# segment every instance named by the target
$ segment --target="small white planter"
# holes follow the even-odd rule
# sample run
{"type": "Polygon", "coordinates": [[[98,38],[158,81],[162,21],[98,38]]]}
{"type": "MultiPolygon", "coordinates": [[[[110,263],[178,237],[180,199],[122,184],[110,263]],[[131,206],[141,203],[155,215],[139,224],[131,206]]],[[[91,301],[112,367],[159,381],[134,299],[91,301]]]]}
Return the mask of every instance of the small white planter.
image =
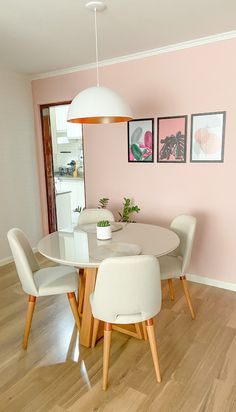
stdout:
{"type": "Polygon", "coordinates": [[[113,238],[112,237],[111,226],[99,227],[97,225],[97,239],[101,240],[105,240],[113,238]]]}

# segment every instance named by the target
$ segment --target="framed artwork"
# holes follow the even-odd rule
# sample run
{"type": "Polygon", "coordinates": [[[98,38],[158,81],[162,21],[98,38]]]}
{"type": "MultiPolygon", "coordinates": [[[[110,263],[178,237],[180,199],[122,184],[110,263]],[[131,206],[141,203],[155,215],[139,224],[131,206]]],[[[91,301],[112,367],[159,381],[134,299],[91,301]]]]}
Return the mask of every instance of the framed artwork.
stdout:
{"type": "Polygon", "coordinates": [[[187,120],[187,114],[182,116],[164,117],[157,118],[157,161],[163,163],[186,163],[186,154],[187,120]]]}
{"type": "Polygon", "coordinates": [[[200,113],[191,115],[191,137],[190,160],[192,162],[223,162],[224,156],[224,146],[225,126],[226,112],[224,111],[222,112],[200,113]]]}
{"type": "Polygon", "coordinates": [[[138,119],[132,120],[127,123],[128,133],[128,162],[142,162],[149,163],[154,161],[153,151],[154,145],[154,118],[149,118],[147,119],[138,119]]]}

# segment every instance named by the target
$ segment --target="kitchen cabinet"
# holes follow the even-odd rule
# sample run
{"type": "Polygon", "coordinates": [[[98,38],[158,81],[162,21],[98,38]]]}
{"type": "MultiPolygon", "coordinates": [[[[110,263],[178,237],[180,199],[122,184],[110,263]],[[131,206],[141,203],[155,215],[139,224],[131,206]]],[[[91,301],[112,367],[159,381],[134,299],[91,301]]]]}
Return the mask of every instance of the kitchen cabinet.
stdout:
{"type": "Polygon", "coordinates": [[[82,139],[82,128],[81,124],[78,124],[67,122],[67,117],[68,113],[69,105],[60,105],[62,106],[57,106],[54,108],[55,112],[55,116],[56,130],[59,139],[61,134],[69,139],[82,139]]]}
{"type": "Polygon", "coordinates": [[[59,177],[60,187],[60,191],[70,191],[71,197],[71,207],[72,221],[73,225],[76,225],[78,220],[79,214],[79,213],[72,211],[75,209],[79,206],[83,209],[85,207],[84,186],[84,180],[81,178],[59,177]]]}

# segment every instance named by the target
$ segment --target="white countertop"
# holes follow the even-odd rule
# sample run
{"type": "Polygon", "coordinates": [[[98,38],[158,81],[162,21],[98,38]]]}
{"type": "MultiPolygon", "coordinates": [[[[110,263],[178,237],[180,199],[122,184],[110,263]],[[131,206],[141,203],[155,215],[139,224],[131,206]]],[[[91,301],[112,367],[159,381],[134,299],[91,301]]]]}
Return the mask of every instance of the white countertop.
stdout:
{"type": "Polygon", "coordinates": [[[70,191],[58,191],[55,193],[57,195],[55,196],[67,194],[72,192],[70,191]]]}
{"type": "Polygon", "coordinates": [[[84,179],[83,175],[77,177],[69,176],[55,176],[59,181],[63,181],[67,180],[72,181],[83,181],[84,179]]]}

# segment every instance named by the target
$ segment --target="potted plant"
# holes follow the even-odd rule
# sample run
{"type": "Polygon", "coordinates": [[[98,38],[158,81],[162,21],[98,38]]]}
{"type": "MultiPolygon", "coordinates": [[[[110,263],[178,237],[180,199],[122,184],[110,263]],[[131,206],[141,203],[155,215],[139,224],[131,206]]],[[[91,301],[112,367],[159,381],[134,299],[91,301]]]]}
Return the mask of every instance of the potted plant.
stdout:
{"type": "Polygon", "coordinates": [[[97,223],[97,239],[102,240],[104,240],[111,239],[112,235],[110,223],[108,220],[102,220],[97,223]]]}
{"type": "Polygon", "coordinates": [[[138,206],[139,205],[133,205],[133,203],[131,199],[129,198],[124,198],[123,208],[122,212],[123,213],[119,212],[120,219],[119,220],[120,222],[135,223],[135,221],[133,220],[131,220],[131,216],[129,216],[133,213],[139,213],[140,209],[138,206]]]}
{"type": "Polygon", "coordinates": [[[109,202],[109,198],[103,198],[99,199],[99,201],[98,208],[103,208],[101,209],[107,208],[108,202],[109,202]]]}
{"type": "MultiPolygon", "coordinates": [[[[134,223],[135,223],[135,220],[132,220],[132,216],[130,216],[134,213],[139,213],[140,209],[138,205],[134,205],[133,200],[129,198],[125,198],[124,196],[123,208],[122,212],[118,212],[119,216],[119,222],[134,223]]],[[[110,199],[105,197],[100,199],[97,207],[100,209],[106,209],[108,205],[110,199]]]]}
{"type": "Polygon", "coordinates": [[[79,205],[74,209],[72,210],[73,214],[72,215],[72,223],[75,225],[77,225],[78,221],[78,217],[84,208],[79,205]]]}

